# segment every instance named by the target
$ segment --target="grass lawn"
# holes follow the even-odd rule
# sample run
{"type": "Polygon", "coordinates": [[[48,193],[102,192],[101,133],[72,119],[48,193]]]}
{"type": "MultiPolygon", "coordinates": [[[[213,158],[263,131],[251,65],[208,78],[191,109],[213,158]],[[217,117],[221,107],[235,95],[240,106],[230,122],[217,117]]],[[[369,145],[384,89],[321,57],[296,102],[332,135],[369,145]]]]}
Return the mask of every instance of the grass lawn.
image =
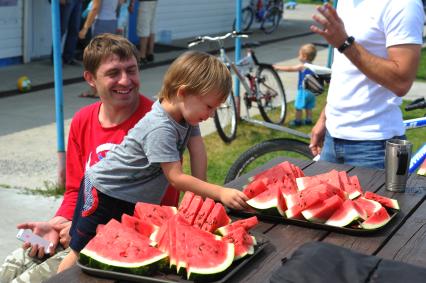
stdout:
{"type": "MultiPolygon", "coordinates": [[[[256,144],[265,140],[283,137],[295,138],[294,136],[281,132],[242,122],[238,124],[237,137],[231,144],[224,144],[215,131],[204,138],[208,154],[208,180],[213,183],[218,184],[223,184],[224,179],[230,167],[240,154],[256,144]]],[[[419,129],[409,130],[406,133],[407,137],[413,144],[413,153],[426,141],[426,131],[420,127],[419,129]]],[[[401,107],[403,113],[404,119],[410,119],[420,117],[425,114],[425,110],[418,110],[407,112],[403,110],[405,105],[410,102],[404,101],[401,107]]],[[[426,49],[422,49],[422,53],[421,62],[417,76],[420,79],[426,80],[426,49]]],[[[317,105],[314,111],[314,120],[317,120],[319,114],[325,103],[326,95],[324,94],[317,97],[317,105]]],[[[294,109],[292,101],[287,107],[286,126],[294,117],[294,109]]],[[[184,168],[185,172],[189,172],[189,157],[186,151],[184,159],[184,168]]],[[[304,126],[297,129],[308,134],[312,126],[304,126]]]]}

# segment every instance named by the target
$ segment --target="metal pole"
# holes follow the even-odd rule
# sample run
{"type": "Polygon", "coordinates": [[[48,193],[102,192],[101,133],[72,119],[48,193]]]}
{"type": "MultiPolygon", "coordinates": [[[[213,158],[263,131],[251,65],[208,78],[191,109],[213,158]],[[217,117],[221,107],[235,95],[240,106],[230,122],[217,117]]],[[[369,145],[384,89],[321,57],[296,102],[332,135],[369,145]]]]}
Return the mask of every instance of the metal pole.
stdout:
{"type": "MultiPolygon", "coordinates": [[[[240,116],[240,84],[239,80],[235,74],[234,76],[234,90],[235,100],[237,108],[237,112],[239,118],[240,116]]],[[[235,19],[236,17],[235,29],[236,33],[241,31],[241,16],[242,4],[242,0],[236,0],[236,4],[235,19]]],[[[237,37],[235,39],[235,62],[239,61],[241,57],[241,38],[237,37]]]]}
{"type": "MultiPolygon", "coordinates": [[[[333,59],[333,53],[334,47],[330,45],[328,47],[328,54],[327,67],[329,67],[330,69],[333,59]]],[[[337,4],[338,0],[334,0],[333,3],[333,7],[336,8],[337,6],[337,4]]]]}
{"type": "Polygon", "coordinates": [[[65,157],[64,134],[63,102],[62,68],[61,49],[60,15],[59,8],[59,0],[52,0],[51,3],[52,25],[53,56],[54,64],[54,75],[55,97],[56,120],[57,138],[58,162],[58,187],[65,187],[65,157]]]}

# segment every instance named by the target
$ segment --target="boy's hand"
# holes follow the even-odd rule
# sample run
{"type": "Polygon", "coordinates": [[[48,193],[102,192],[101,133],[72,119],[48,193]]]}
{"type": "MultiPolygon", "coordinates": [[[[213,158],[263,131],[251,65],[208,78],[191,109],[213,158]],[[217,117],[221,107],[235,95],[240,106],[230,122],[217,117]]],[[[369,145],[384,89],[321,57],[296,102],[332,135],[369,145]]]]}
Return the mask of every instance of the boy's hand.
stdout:
{"type": "Polygon", "coordinates": [[[238,190],[229,188],[225,188],[222,192],[220,197],[220,201],[226,206],[233,209],[238,210],[245,210],[249,208],[249,207],[246,202],[248,198],[244,193],[238,190]]]}

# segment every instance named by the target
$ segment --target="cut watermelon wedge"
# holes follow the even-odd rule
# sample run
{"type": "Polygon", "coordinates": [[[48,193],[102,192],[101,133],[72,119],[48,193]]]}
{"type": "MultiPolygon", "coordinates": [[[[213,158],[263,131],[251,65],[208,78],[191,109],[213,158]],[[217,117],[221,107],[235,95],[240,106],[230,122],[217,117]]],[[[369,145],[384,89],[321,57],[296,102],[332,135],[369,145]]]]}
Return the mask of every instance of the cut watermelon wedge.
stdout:
{"type": "Polygon", "coordinates": [[[369,192],[365,192],[364,196],[366,199],[370,199],[378,202],[384,206],[395,209],[400,210],[399,205],[397,200],[393,199],[378,195],[378,194],[371,192],[367,191],[369,192]]]}
{"type": "Polygon", "coordinates": [[[273,215],[277,213],[284,216],[286,208],[286,204],[283,196],[278,186],[271,186],[268,190],[251,199],[247,201],[247,204],[254,208],[262,213],[269,214],[273,215]]]}
{"type": "Polygon", "coordinates": [[[326,222],[333,213],[342,206],[343,202],[343,201],[339,196],[335,195],[325,200],[313,205],[309,208],[303,211],[302,210],[302,215],[309,221],[322,223],[326,222]]]}
{"type": "Polygon", "coordinates": [[[205,222],[208,216],[214,207],[215,205],[215,201],[209,198],[205,198],[204,202],[195,219],[194,224],[195,227],[201,228],[202,226],[205,222]]]}
{"type": "Polygon", "coordinates": [[[348,199],[342,205],[338,210],[333,213],[331,217],[327,220],[325,224],[328,225],[338,227],[343,227],[348,225],[360,218],[360,216],[353,203],[352,200],[348,199]]]}
{"type": "Polygon", "coordinates": [[[381,207],[381,208],[366,220],[360,224],[363,229],[376,229],[381,227],[385,225],[389,222],[391,218],[388,213],[384,207],[381,207]]]}
{"type": "Polygon", "coordinates": [[[254,253],[254,246],[256,245],[256,241],[254,237],[247,233],[247,231],[242,227],[237,228],[231,231],[225,236],[223,237],[223,241],[228,242],[234,244],[235,249],[234,250],[234,261],[242,258],[246,256],[254,253]]]}
{"type": "Polygon", "coordinates": [[[219,228],[215,231],[218,233],[223,236],[227,235],[230,231],[232,231],[241,227],[247,231],[248,231],[258,224],[258,220],[256,216],[252,217],[238,220],[227,225],[219,228]]]}

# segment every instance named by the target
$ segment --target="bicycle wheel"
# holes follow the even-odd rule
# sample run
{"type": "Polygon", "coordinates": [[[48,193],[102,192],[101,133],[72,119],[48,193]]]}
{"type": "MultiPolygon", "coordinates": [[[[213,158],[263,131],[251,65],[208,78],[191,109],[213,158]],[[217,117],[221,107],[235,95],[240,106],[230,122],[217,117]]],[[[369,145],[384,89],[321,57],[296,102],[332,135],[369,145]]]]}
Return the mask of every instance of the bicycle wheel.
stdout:
{"type": "Polygon", "coordinates": [[[237,110],[233,93],[231,92],[224,103],[221,104],[216,110],[214,118],[214,122],[218,133],[220,137],[225,143],[229,143],[236,138],[237,124],[237,110]]]}
{"type": "Polygon", "coordinates": [[[257,88],[257,102],[260,113],[262,117],[265,121],[270,122],[276,124],[280,124],[285,121],[286,113],[286,97],[284,88],[280,78],[276,71],[275,71],[271,65],[261,65],[258,69],[256,74],[257,88]]]}
{"type": "Polygon", "coordinates": [[[250,148],[238,157],[238,158],[231,166],[225,179],[225,184],[254,169],[264,164],[270,160],[280,156],[290,157],[300,159],[314,159],[307,143],[293,139],[281,138],[279,139],[273,139],[262,142],[250,148]]]}
{"type": "Polygon", "coordinates": [[[263,33],[269,34],[275,31],[279,25],[280,22],[282,17],[282,10],[281,10],[277,7],[271,7],[266,11],[265,15],[262,20],[261,25],[261,29],[265,32],[263,33]]]}
{"type": "MultiPolygon", "coordinates": [[[[253,21],[254,15],[254,13],[251,7],[246,7],[242,9],[241,14],[241,31],[245,31],[249,30],[253,21]]],[[[236,20],[234,20],[233,25],[233,29],[235,32],[236,28],[236,20]]]]}

